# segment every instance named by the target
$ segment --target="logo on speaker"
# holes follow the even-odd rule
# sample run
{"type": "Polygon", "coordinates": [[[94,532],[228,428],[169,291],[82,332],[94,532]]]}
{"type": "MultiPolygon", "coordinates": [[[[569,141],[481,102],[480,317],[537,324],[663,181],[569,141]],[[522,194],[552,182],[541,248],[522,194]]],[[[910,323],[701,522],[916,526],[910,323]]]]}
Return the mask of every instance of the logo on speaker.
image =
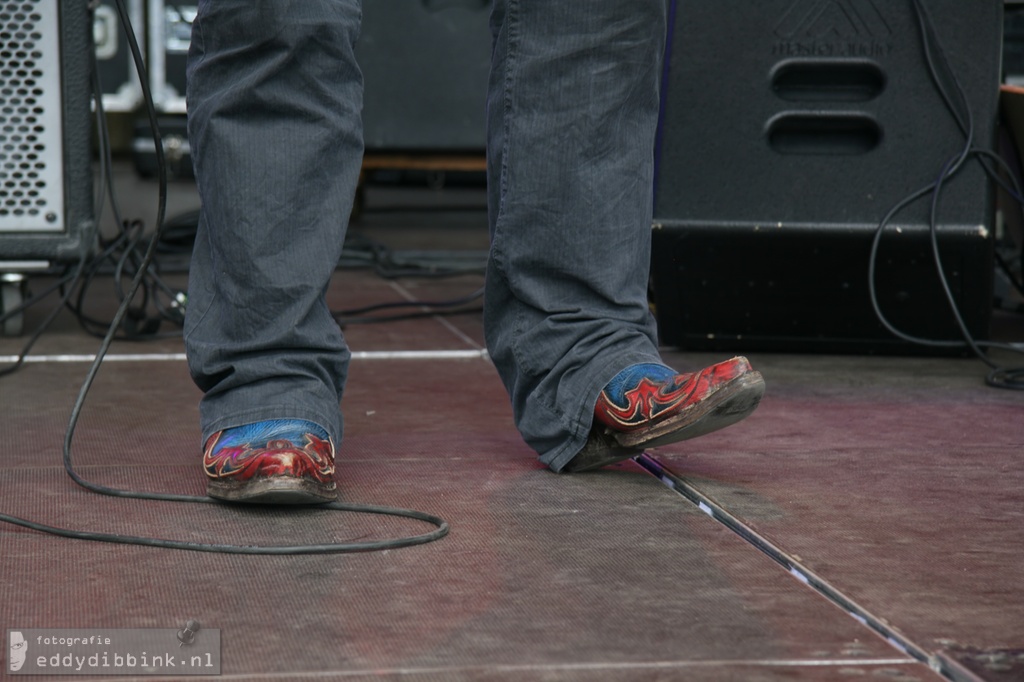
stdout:
{"type": "Polygon", "coordinates": [[[775,28],[775,35],[786,40],[875,40],[884,39],[893,32],[873,0],[797,0],[783,16],[775,28]]]}
{"type": "Polygon", "coordinates": [[[881,58],[891,53],[894,47],[890,41],[893,31],[876,4],[877,0],[796,0],[783,15],[775,27],[774,34],[779,39],[772,47],[772,56],[786,58],[881,58]]]}

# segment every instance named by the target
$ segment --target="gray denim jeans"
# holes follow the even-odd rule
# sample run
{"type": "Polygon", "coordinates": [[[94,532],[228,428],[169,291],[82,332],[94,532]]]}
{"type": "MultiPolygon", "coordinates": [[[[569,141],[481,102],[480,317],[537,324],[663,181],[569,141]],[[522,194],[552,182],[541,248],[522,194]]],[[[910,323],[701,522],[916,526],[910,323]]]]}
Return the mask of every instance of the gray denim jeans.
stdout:
{"type": "MultiPolygon", "coordinates": [[[[598,392],[616,372],[635,362],[659,362],[654,322],[646,303],[650,250],[654,143],[668,0],[495,0],[492,12],[493,62],[486,108],[488,135],[488,194],[492,245],[486,280],[485,329],[488,349],[510,396],[517,428],[546,464],[557,471],[585,444],[598,392]]],[[[361,117],[362,78],[352,50],[360,28],[360,0],[200,0],[188,65],[189,134],[202,208],[190,278],[185,336],[190,372],[204,394],[200,407],[203,438],[221,429],[264,419],[297,418],[320,423],[340,443],[344,426],[339,408],[350,354],[323,296],[342,249],[363,153],[361,117]]]]}

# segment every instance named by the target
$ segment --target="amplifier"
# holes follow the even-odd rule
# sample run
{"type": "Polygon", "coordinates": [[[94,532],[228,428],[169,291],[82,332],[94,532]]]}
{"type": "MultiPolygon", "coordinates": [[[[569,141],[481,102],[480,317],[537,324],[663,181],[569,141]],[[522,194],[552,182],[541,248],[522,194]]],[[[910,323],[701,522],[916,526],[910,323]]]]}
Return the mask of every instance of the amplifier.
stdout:
{"type": "MultiPolygon", "coordinates": [[[[364,140],[368,151],[431,151],[482,152],[486,145],[484,112],[491,48],[488,0],[375,0],[363,3],[363,21],[355,53],[364,77],[364,140]]],[[[149,0],[150,65],[151,85],[159,111],[172,114],[185,113],[185,72],[192,22],[196,14],[196,4],[161,0],[149,0]]]]}
{"type": "Polygon", "coordinates": [[[364,137],[367,151],[411,151],[482,152],[485,148],[485,107],[491,50],[488,0],[369,0],[364,2],[361,36],[356,46],[356,56],[364,76],[364,137]]]}
{"type": "Polygon", "coordinates": [[[91,247],[95,229],[92,204],[90,77],[92,30],[87,3],[74,1],[30,0],[0,0],[0,14],[6,16],[3,63],[0,67],[0,91],[4,92],[0,115],[0,270],[37,267],[39,262],[78,260],[91,247]]]}

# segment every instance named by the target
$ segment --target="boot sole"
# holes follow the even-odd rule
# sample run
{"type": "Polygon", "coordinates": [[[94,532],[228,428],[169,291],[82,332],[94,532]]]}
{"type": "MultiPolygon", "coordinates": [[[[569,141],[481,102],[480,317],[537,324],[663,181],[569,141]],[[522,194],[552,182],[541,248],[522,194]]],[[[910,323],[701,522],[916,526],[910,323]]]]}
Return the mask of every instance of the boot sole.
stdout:
{"type": "Polygon", "coordinates": [[[209,480],[207,488],[207,495],[213,498],[230,502],[277,505],[304,505],[323,504],[337,501],[336,484],[332,483],[328,485],[301,478],[278,476],[256,479],[243,482],[209,480]]]}

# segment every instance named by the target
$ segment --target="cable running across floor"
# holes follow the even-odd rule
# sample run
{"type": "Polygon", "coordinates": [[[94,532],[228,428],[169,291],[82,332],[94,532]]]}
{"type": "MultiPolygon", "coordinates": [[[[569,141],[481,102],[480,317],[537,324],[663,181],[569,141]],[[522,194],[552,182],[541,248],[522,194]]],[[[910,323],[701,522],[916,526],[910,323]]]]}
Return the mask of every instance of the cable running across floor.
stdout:
{"type": "MultiPolygon", "coordinates": [[[[63,443],[63,465],[68,476],[81,487],[96,493],[114,497],[183,503],[223,504],[208,497],[123,490],[97,484],[83,479],[74,468],[72,460],[72,446],[75,430],[92,384],[142,282],[147,275],[160,241],[166,212],[167,182],[166,162],[155,109],[143,60],[123,0],[116,0],[117,9],[139,75],[156,151],[159,188],[156,232],[151,239],[98,350],[74,403],[63,443]]],[[[443,538],[448,532],[450,526],[442,518],[421,511],[381,506],[335,502],[308,508],[354,513],[401,517],[433,525],[435,530],[414,536],[374,541],[271,546],[204,543],[86,531],[60,528],[1,513],[0,521],[61,537],[121,544],[230,554],[285,555],[346,553],[386,550],[428,543],[443,538]]],[[[98,87],[94,94],[97,101],[102,98],[98,87]]],[[[73,288],[68,287],[64,303],[73,288]]],[[[72,280],[81,274],[81,266],[72,280]]],[[[97,111],[102,113],[102,107],[97,105],[97,111]]]]}

